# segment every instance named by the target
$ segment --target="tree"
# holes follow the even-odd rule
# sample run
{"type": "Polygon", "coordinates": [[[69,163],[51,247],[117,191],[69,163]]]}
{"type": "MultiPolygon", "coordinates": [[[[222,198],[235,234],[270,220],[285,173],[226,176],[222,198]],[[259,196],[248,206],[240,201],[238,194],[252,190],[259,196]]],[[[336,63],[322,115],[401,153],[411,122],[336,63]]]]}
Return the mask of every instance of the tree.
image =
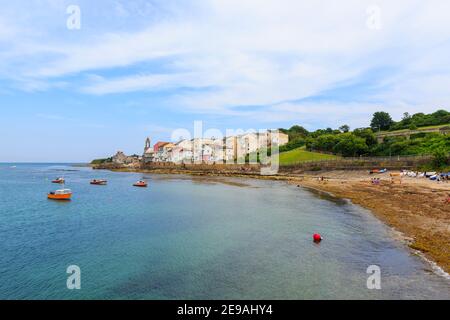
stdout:
{"type": "Polygon", "coordinates": [[[299,138],[304,138],[308,136],[309,134],[308,129],[307,131],[304,127],[297,125],[293,125],[289,130],[285,130],[284,134],[285,133],[288,134],[289,138],[289,140],[293,140],[299,138]]]}
{"type": "Polygon", "coordinates": [[[339,129],[341,131],[345,133],[349,132],[350,131],[350,127],[349,126],[345,124],[346,125],[342,125],[339,129]]]}
{"type": "Polygon", "coordinates": [[[345,156],[356,156],[364,154],[368,152],[368,147],[364,138],[357,137],[351,133],[346,133],[339,136],[337,144],[334,146],[333,151],[338,154],[345,156]]]}
{"type": "Polygon", "coordinates": [[[403,121],[411,119],[411,115],[407,112],[404,112],[403,115],[402,121],[403,121]]]}
{"type": "Polygon", "coordinates": [[[316,138],[312,145],[311,144],[312,149],[321,151],[332,152],[334,147],[336,143],[336,135],[329,134],[325,134],[316,138]]]}
{"type": "Polygon", "coordinates": [[[388,130],[394,122],[388,112],[375,112],[372,119],[370,127],[375,131],[388,130]]]}
{"type": "Polygon", "coordinates": [[[440,169],[448,165],[449,163],[448,152],[445,151],[447,150],[442,149],[438,149],[433,152],[433,155],[432,164],[435,169],[440,169]]]}
{"type": "Polygon", "coordinates": [[[367,128],[361,128],[359,129],[355,129],[353,132],[354,135],[361,138],[365,139],[366,143],[369,147],[373,146],[377,144],[377,140],[375,135],[372,130],[373,129],[367,128]]]}
{"type": "Polygon", "coordinates": [[[289,133],[290,132],[294,133],[299,134],[306,137],[307,136],[309,135],[309,131],[307,130],[303,127],[298,125],[294,125],[289,129],[289,133]]]}
{"type": "Polygon", "coordinates": [[[403,115],[403,117],[401,121],[402,125],[411,125],[412,123],[412,119],[411,115],[407,112],[406,111],[403,115]]]}
{"type": "Polygon", "coordinates": [[[304,146],[306,143],[306,139],[300,136],[288,142],[288,143],[284,145],[279,147],[279,153],[288,151],[304,146]]]}

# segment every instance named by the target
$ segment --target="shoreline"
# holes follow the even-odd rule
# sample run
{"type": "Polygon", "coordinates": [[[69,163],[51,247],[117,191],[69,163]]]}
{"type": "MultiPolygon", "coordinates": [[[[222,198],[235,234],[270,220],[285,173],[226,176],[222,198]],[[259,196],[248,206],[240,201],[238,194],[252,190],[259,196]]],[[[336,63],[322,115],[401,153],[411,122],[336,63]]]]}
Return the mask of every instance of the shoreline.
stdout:
{"type": "Polygon", "coordinates": [[[271,176],[264,176],[252,173],[222,172],[213,172],[165,169],[150,170],[136,169],[106,169],[111,171],[150,174],[171,174],[178,175],[182,174],[199,177],[231,177],[281,181],[316,192],[324,193],[329,196],[340,199],[345,199],[368,210],[378,219],[392,229],[395,238],[408,246],[412,252],[424,258],[437,273],[446,278],[450,279],[450,205],[443,203],[443,197],[450,193],[450,184],[439,184],[424,179],[404,178],[402,184],[390,184],[389,174],[375,175],[382,180],[380,185],[372,185],[370,181],[373,176],[364,171],[335,171],[294,174],[287,174],[271,176]],[[321,176],[325,176],[325,181],[319,181],[321,176]]]}
{"type": "Polygon", "coordinates": [[[450,191],[450,185],[431,183],[425,180],[421,181],[405,178],[402,184],[391,184],[386,176],[379,186],[370,185],[370,176],[363,179],[328,180],[320,183],[317,178],[300,181],[298,185],[312,187],[322,191],[329,192],[339,198],[348,199],[353,203],[371,211],[373,215],[400,235],[400,240],[406,243],[411,250],[418,252],[427,260],[433,262],[438,266],[448,275],[450,271],[450,208],[448,204],[444,204],[443,200],[450,191]]]}

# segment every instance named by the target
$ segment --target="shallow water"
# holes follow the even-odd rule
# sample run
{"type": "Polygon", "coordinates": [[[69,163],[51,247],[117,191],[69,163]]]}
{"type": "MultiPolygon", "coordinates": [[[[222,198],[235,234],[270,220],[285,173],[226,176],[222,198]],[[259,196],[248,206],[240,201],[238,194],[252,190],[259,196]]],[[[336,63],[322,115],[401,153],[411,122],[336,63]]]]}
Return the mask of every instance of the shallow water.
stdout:
{"type": "Polygon", "coordinates": [[[142,174],[95,171],[63,165],[33,164],[0,164],[0,298],[7,299],[349,299],[450,299],[450,281],[433,273],[429,265],[391,237],[388,229],[364,209],[346,202],[323,197],[281,182],[244,179],[229,179],[223,184],[220,179],[194,179],[182,176],[150,176],[150,188],[144,189],[130,187],[132,183],[142,178],[142,174]],[[74,192],[73,201],[64,203],[47,200],[46,193],[58,187],[49,181],[63,175],[74,192]],[[70,264],[81,267],[81,290],[68,290],[66,269],[70,264]],[[368,265],[378,265],[381,269],[381,290],[367,290],[368,265]],[[93,178],[109,179],[108,186],[90,186],[89,181],[93,178]],[[314,232],[319,232],[326,238],[319,246],[310,240],[314,232]]]}

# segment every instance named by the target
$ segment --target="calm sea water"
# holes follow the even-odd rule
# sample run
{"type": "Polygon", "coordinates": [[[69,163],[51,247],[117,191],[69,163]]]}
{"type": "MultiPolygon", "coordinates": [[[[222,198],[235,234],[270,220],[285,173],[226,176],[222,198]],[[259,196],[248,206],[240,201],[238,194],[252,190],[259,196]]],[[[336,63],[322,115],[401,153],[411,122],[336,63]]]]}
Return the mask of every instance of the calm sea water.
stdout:
{"type": "Polygon", "coordinates": [[[67,165],[33,164],[0,164],[0,298],[7,299],[330,299],[381,299],[450,298],[450,281],[433,273],[429,265],[392,238],[388,230],[367,211],[345,202],[321,198],[308,191],[278,182],[238,179],[227,179],[238,184],[221,183],[214,180],[201,181],[182,176],[148,176],[151,186],[146,189],[132,188],[132,183],[142,178],[142,174],[117,173],[72,167],[67,165]],[[74,192],[73,201],[64,203],[47,200],[46,193],[58,187],[49,181],[63,175],[74,192]],[[66,269],[70,264],[81,267],[81,290],[68,290],[66,269]],[[367,290],[368,265],[378,265],[381,269],[381,290],[367,290]],[[321,232],[326,239],[319,246],[311,242],[313,232],[321,232]],[[108,186],[90,186],[91,178],[104,178],[109,180],[108,186]]]}

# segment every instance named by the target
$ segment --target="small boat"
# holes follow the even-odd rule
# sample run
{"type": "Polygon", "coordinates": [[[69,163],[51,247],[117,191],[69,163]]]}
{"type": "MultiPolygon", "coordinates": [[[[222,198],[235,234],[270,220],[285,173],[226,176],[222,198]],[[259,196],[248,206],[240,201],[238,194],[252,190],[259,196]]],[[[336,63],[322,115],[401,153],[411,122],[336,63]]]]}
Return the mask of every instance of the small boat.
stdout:
{"type": "Polygon", "coordinates": [[[60,177],[61,178],[58,178],[52,181],[52,183],[63,184],[65,183],[65,179],[60,177]]]}
{"type": "Polygon", "coordinates": [[[101,180],[103,179],[97,180],[98,179],[94,179],[89,183],[92,185],[107,185],[107,180],[101,180]]]}
{"type": "Polygon", "coordinates": [[[48,199],[55,200],[71,200],[72,192],[70,189],[61,189],[53,192],[48,193],[48,199]]]}
{"type": "Polygon", "coordinates": [[[387,171],[387,169],[373,169],[369,171],[369,174],[377,174],[386,173],[387,171]]]}
{"type": "Polygon", "coordinates": [[[138,187],[146,187],[148,186],[147,182],[140,180],[142,181],[139,181],[134,184],[133,185],[133,186],[138,187]]]}

